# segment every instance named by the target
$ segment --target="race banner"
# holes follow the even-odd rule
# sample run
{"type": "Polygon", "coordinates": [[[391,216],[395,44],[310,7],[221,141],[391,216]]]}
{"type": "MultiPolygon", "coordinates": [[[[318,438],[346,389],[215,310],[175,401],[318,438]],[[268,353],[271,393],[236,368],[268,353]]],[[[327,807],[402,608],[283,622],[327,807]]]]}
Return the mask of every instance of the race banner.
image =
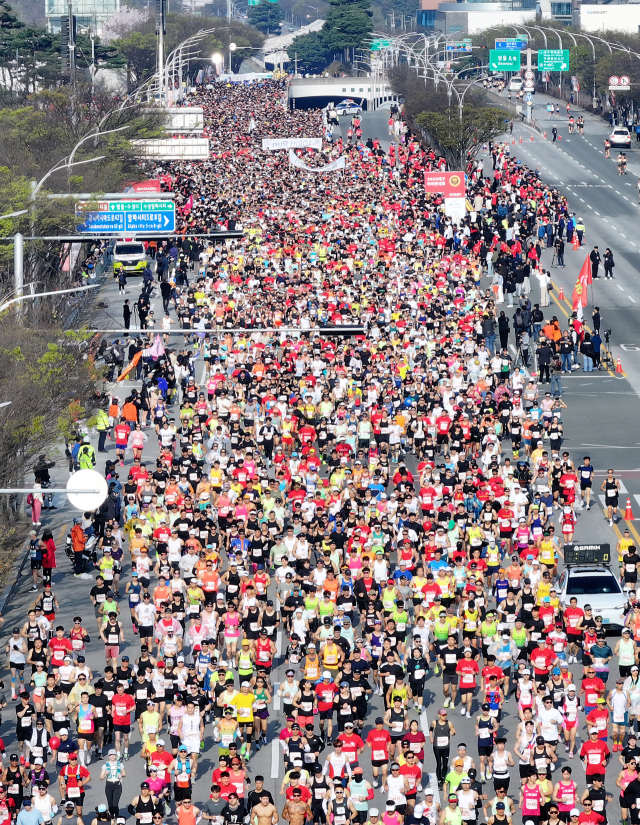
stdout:
{"type": "Polygon", "coordinates": [[[262,138],[262,149],[272,151],[286,149],[293,149],[310,148],[318,150],[322,149],[322,138],[296,138],[270,139],[262,138]]]}
{"type": "Polygon", "coordinates": [[[296,155],[292,148],[289,152],[289,161],[290,165],[308,172],[323,173],[343,169],[345,169],[345,155],[332,162],[322,167],[312,167],[308,165],[296,155]]]}

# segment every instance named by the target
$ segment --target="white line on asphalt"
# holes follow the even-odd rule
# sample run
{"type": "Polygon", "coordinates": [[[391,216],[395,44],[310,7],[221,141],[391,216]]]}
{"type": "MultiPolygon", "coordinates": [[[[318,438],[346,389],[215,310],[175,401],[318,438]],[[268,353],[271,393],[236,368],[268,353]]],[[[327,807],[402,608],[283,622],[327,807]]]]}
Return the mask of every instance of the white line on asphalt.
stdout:
{"type": "Polygon", "coordinates": [[[625,182],[625,185],[627,185],[631,186],[632,184],[628,182],[625,182]]]}
{"type": "Polygon", "coordinates": [[[273,683],[273,708],[274,712],[280,710],[281,698],[277,693],[280,683],[273,683]]]}
{"type": "Polygon", "coordinates": [[[619,284],[617,284],[617,287],[622,291],[624,291],[623,287],[619,284]]]}
{"type": "Polygon", "coordinates": [[[595,214],[599,216],[600,216],[600,213],[597,211],[595,211],[595,214]]]}
{"type": "Polygon", "coordinates": [[[585,201],[584,199],[580,197],[579,200],[584,203],[585,201]]]}
{"type": "Polygon", "coordinates": [[[588,208],[594,209],[593,208],[590,204],[587,204],[588,208]]]}
{"type": "Polygon", "coordinates": [[[631,245],[636,246],[635,242],[631,241],[630,240],[631,245]]]}
{"type": "Polygon", "coordinates": [[[429,732],[428,718],[427,717],[426,709],[423,708],[420,714],[420,726],[422,731],[425,736],[428,736],[429,732]]]}
{"type": "Polygon", "coordinates": [[[278,739],[272,741],[271,768],[271,779],[277,779],[279,774],[280,752],[280,740],[278,739]]]}
{"type": "Polygon", "coordinates": [[[433,790],[434,794],[433,800],[436,805],[440,805],[440,793],[437,780],[437,774],[429,774],[428,777],[429,783],[429,787],[433,790]]]}
{"type": "Polygon", "coordinates": [[[604,222],[605,222],[609,223],[608,219],[604,218],[603,217],[604,222]]]}
{"type": "Polygon", "coordinates": [[[635,304],[636,302],[636,301],[632,296],[628,296],[629,300],[635,304]]]}
{"type": "Polygon", "coordinates": [[[625,200],[629,201],[630,200],[627,196],[623,196],[625,200]]]}
{"type": "Polygon", "coordinates": [[[281,655],[283,634],[281,630],[277,630],[276,643],[276,654],[278,657],[281,655]]]}

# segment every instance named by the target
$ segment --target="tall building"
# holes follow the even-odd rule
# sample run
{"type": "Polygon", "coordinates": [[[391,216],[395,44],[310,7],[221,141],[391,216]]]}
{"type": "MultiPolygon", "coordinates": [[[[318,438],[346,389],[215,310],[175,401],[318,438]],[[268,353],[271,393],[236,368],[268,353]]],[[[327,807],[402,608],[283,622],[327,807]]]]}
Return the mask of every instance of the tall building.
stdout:
{"type": "MultiPolygon", "coordinates": [[[[76,18],[76,26],[78,31],[83,31],[91,28],[93,32],[99,33],[101,25],[116,12],[120,10],[121,4],[120,0],[72,0],[72,11],[76,18]]],[[[49,31],[55,33],[60,32],[62,18],[68,16],[69,12],[68,0],[45,0],[45,12],[49,31]]]]}

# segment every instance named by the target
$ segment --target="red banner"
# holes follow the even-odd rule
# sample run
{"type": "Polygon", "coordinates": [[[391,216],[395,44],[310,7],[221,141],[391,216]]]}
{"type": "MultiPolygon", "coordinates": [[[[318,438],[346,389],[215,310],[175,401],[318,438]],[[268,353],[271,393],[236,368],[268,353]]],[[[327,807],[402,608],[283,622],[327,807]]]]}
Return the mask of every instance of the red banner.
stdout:
{"type": "Polygon", "coordinates": [[[460,197],[464,197],[466,192],[464,172],[427,172],[425,174],[425,191],[429,193],[441,193],[447,198],[460,197]]]}
{"type": "Polygon", "coordinates": [[[587,303],[587,286],[592,283],[592,275],[591,262],[589,256],[587,256],[579,274],[576,284],[573,291],[572,302],[573,310],[577,311],[579,306],[586,307],[587,303]]]}
{"type": "Polygon", "coordinates": [[[157,193],[161,192],[161,181],[157,179],[152,179],[134,184],[132,188],[134,192],[139,193],[157,193]]]}

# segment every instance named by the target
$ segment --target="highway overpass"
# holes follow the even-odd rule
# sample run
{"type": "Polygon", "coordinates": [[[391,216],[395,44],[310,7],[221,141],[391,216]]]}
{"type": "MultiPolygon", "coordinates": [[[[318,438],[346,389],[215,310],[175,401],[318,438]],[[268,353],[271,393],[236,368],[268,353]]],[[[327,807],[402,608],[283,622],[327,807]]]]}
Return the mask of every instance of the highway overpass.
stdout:
{"type": "Polygon", "coordinates": [[[308,108],[325,105],[331,101],[338,103],[345,98],[351,98],[361,105],[365,110],[372,111],[386,103],[397,102],[398,99],[385,78],[366,76],[355,77],[349,76],[340,78],[326,77],[295,77],[291,79],[289,86],[289,103],[292,108],[308,108]]]}

